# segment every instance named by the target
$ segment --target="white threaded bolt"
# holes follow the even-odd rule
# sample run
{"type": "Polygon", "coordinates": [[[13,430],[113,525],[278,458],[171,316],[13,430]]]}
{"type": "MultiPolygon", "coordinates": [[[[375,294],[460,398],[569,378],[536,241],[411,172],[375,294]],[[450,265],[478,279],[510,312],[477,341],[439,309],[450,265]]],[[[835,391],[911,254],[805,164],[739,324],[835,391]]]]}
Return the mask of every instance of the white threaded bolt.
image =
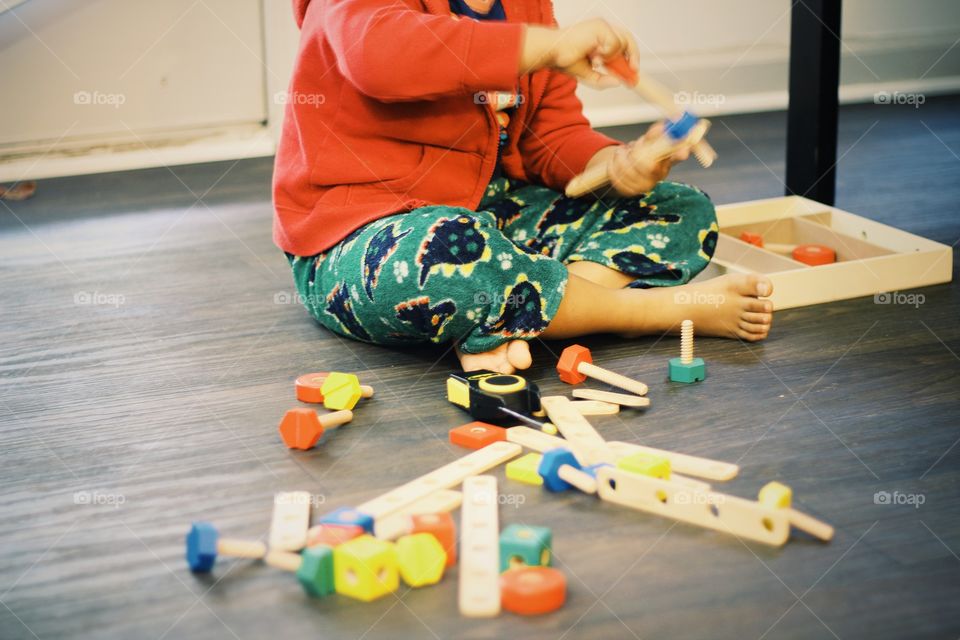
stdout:
{"type": "Polygon", "coordinates": [[[681,354],[680,359],[683,364],[689,364],[693,361],[694,343],[693,321],[688,319],[681,322],[681,354]]]}

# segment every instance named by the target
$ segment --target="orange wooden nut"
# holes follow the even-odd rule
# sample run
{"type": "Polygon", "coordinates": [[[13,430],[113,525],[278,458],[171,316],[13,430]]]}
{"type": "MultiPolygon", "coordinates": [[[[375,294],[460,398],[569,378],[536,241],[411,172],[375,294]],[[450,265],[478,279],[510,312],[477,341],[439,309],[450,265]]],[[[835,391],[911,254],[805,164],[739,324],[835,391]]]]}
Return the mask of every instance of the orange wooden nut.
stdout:
{"type": "Polygon", "coordinates": [[[295,381],[296,398],[302,402],[323,404],[323,396],[321,389],[323,383],[327,376],[327,372],[318,372],[301,375],[295,381]]]}
{"type": "Polygon", "coordinates": [[[764,245],[763,238],[761,234],[754,232],[743,231],[740,235],[740,240],[758,247],[763,247],[764,245]]]}
{"type": "Polygon", "coordinates": [[[309,547],[320,545],[325,545],[331,548],[364,534],[364,530],[361,526],[350,525],[320,524],[312,527],[308,530],[306,546],[309,547]]]}
{"type": "Polygon", "coordinates": [[[587,376],[579,372],[578,368],[581,363],[585,363],[592,364],[592,357],[589,349],[581,345],[573,345],[564,349],[559,359],[557,366],[558,373],[561,380],[569,384],[578,384],[586,380],[587,376]]]}
{"type": "Polygon", "coordinates": [[[566,579],[562,572],[552,567],[536,566],[522,566],[505,571],[500,577],[502,608],[520,615],[537,615],[555,611],[564,605],[566,594],[566,579]]]}
{"type": "Polygon", "coordinates": [[[476,421],[457,427],[449,431],[449,439],[452,444],[471,449],[480,449],[494,442],[506,440],[506,429],[501,427],[482,422],[476,421]]]}
{"type": "Polygon", "coordinates": [[[435,536],[447,554],[446,567],[454,566],[457,560],[457,546],[456,527],[453,517],[450,513],[438,513],[436,514],[421,514],[411,516],[411,534],[420,533],[429,533],[435,536]]]}
{"type": "Polygon", "coordinates": [[[796,247],[792,253],[793,260],[812,266],[817,266],[836,262],[836,252],[831,248],[823,245],[811,244],[804,244],[796,247]]]}

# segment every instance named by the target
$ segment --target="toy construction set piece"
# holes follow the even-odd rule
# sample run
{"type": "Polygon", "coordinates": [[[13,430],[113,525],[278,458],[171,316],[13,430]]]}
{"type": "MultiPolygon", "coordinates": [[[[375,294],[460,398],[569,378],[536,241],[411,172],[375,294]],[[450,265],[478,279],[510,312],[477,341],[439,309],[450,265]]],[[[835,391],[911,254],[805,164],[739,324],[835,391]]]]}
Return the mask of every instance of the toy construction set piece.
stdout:
{"type": "MultiPolygon", "coordinates": [[[[328,394],[334,390],[332,401],[335,404],[345,403],[349,404],[354,395],[358,392],[361,398],[371,398],[374,394],[374,388],[367,385],[359,384],[359,380],[356,381],[356,390],[353,386],[355,375],[336,372],[317,372],[303,375],[297,378],[295,382],[296,398],[302,402],[325,404],[324,387],[329,376],[334,375],[333,381],[327,387],[328,394]],[[343,394],[343,398],[337,397],[343,394]]],[[[342,409],[352,409],[356,402],[349,406],[343,406],[342,409]]],[[[327,408],[333,409],[336,407],[328,406],[327,408]]]]}
{"type": "Polygon", "coordinates": [[[418,521],[418,516],[426,516],[435,520],[455,509],[459,508],[462,503],[462,492],[449,489],[440,489],[410,504],[393,515],[376,519],[374,526],[374,533],[376,537],[388,540],[396,539],[404,535],[417,532],[415,528],[418,521]]]}
{"type": "Polygon", "coordinates": [[[693,357],[694,341],[694,331],[693,322],[688,319],[681,322],[681,354],[679,358],[672,358],[669,362],[669,379],[674,382],[690,383],[704,380],[706,376],[705,362],[700,358],[693,357]]]}
{"type": "MultiPolygon", "coordinates": [[[[673,472],[680,473],[716,481],[726,481],[736,477],[740,468],[735,464],[668,451],[625,442],[611,441],[605,444],[613,453],[615,461],[636,453],[642,453],[665,458],[669,461],[673,472]]],[[[507,431],[507,440],[540,453],[557,448],[568,447],[569,443],[562,438],[549,435],[528,427],[515,427],[507,431]]]]}
{"type": "Polygon", "coordinates": [[[187,563],[191,571],[198,573],[206,573],[211,571],[218,557],[222,556],[236,558],[261,559],[267,554],[267,546],[262,542],[225,538],[221,538],[217,529],[212,523],[199,521],[192,524],[185,541],[187,563]]]}
{"type": "Polygon", "coordinates": [[[498,494],[496,477],[487,475],[466,478],[463,483],[464,500],[461,510],[461,557],[460,561],[458,603],[460,614],[469,617],[492,617],[499,614],[501,607],[501,596],[499,580],[498,494]]]}
{"type": "MultiPolygon", "coordinates": [[[[660,108],[664,115],[671,120],[676,120],[686,116],[699,120],[696,116],[677,105],[674,99],[674,93],[651,77],[634,70],[625,57],[615,57],[605,61],[604,65],[612,73],[616,75],[630,88],[644,99],[660,108]]],[[[708,169],[715,161],[718,153],[705,140],[701,140],[692,145],[691,150],[700,165],[708,169]]]]}
{"type": "Polygon", "coordinates": [[[578,384],[585,381],[588,377],[628,391],[639,396],[647,395],[648,388],[646,384],[615,372],[594,365],[589,349],[580,345],[572,345],[563,350],[557,364],[557,369],[560,379],[569,384],[578,384]]]}
{"type": "Polygon", "coordinates": [[[289,551],[299,551],[307,545],[307,536],[310,525],[310,510],[312,498],[310,492],[300,491],[282,492],[275,495],[273,512],[269,537],[269,545],[272,550],[289,551]]]}
{"type": "Polygon", "coordinates": [[[320,415],[312,409],[306,408],[294,408],[286,412],[278,428],[281,438],[287,447],[293,449],[307,450],[313,448],[327,430],[331,430],[348,423],[353,419],[353,413],[349,410],[343,410],[320,415]]]}
{"type": "Polygon", "coordinates": [[[817,244],[799,244],[765,243],[762,234],[744,231],[739,235],[742,241],[778,254],[788,254],[795,260],[809,266],[816,266],[835,263],[837,259],[836,252],[828,246],[817,244]]]}
{"type": "Polygon", "coordinates": [[[620,405],[610,402],[593,399],[587,399],[572,402],[573,408],[583,416],[614,415],[619,414],[620,405]]]}
{"type": "Polygon", "coordinates": [[[334,571],[334,552],[332,548],[323,545],[307,548],[301,553],[293,553],[288,551],[276,550],[269,551],[264,558],[264,563],[278,569],[295,573],[299,583],[306,593],[313,597],[320,597],[332,594],[335,590],[334,571]]]}
{"type": "Polygon", "coordinates": [[[571,394],[574,398],[578,398],[587,401],[599,402],[616,407],[623,406],[638,408],[648,407],[651,404],[649,398],[628,394],[617,393],[600,390],[590,389],[574,389],[571,394]]]}
{"type": "Polygon", "coordinates": [[[542,404],[551,421],[565,438],[565,445],[571,449],[581,463],[585,465],[593,465],[601,463],[613,464],[616,458],[614,453],[607,446],[606,442],[586,419],[572,407],[572,401],[563,396],[550,396],[541,398],[542,404]]]}
{"type": "Polygon", "coordinates": [[[473,372],[451,374],[447,380],[447,397],[450,402],[464,409],[477,420],[497,424],[510,424],[520,421],[541,429],[543,424],[528,415],[540,411],[540,393],[537,385],[518,375],[497,373],[488,371],[475,371],[473,372]]]}

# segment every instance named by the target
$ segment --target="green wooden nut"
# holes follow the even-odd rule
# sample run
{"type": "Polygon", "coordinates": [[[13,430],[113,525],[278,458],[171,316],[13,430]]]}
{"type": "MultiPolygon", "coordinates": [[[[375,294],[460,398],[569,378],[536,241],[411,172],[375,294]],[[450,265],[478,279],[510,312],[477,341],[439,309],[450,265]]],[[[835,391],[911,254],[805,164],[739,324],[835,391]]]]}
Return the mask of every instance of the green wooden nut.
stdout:
{"type": "Polygon", "coordinates": [[[657,478],[667,480],[670,478],[671,465],[668,458],[644,452],[637,452],[616,460],[616,467],[628,472],[657,478]]]}
{"type": "Polygon", "coordinates": [[[324,381],[321,390],[324,400],[324,406],[329,409],[336,410],[353,409],[361,398],[361,389],[358,377],[353,374],[337,372],[331,372],[324,381]]]}
{"type": "Polygon", "coordinates": [[[318,545],[304,549],[301,555],[301,564],[296,573],[298,580],[305,591],[311,596],[320,597],[334,593],[334,568],[333,551],[331,547],[324,545],[318,545]]]}
{"type": "Polygon", "coordinates": [[[518,564],[530,566],[550,566],[552,562],[552,531],[547,527],[513,524],[505,528],[500,535],[500,568],[501,572],[505,571],[518,564]]]}
{"type": "Polygon", "coordinates": [[[422,532],[403,536],[396,541],[396,552],[400,576],[406,584],[412,587],[420,587],[436,584],[441,580],[446,563],[447,555],[439,540],[431,533],[422,532]]]}
{"type": "Polygon", "coordinates": [[[706,369],[705,364],[702,358],[693,358],[690,363],[683,363],[680,357],[670,359],[669,364],[669,377],[672,382],[691,383],[704,380],[706,376],[706,369]]]}

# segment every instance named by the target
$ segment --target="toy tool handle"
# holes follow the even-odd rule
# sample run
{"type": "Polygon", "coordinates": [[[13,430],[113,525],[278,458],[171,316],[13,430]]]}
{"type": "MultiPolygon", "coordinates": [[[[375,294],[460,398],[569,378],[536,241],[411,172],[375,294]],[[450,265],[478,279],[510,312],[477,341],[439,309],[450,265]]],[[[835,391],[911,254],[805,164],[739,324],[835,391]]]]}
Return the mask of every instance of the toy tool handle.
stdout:
{"type": "Polygon", "coordinates": [[[219,555],[243,558],[251,558],[255,559],[264,557],[267,552],[266,544],[258,541],[249,541],[234,539],[228,539],[220,538],[217,543],[217,551],[219,555]]]}
{"type": "Polygon", "coordinates": [[[790,522],[794,526],[822,540],[827,541],[831,540],[834,534],[834,528],[828,524],[792,508],[787,509],[790,522]]]}
{"type": "Polygon", "coordinates": [[[299,554],[283,551],[273,550],[268,553],[264,559],[266,564],[275,568],[292,572],[296,572],[300,567],[302,562],[302,558],[299,554]]]}
{"type": "Polygon", "coordinates": [[[506,407],[499,407],[499,411],[516,419],[526,424],[541,430],[543,429],[544,425],[543,423],[506,407]]]}
{"type": "Polygon", "coordinates": [[[642,396],[647,394],[648,390],[647,385],[641,382],[586,362],[581,362],[578,366],[578,371],[584,375],[642,396]]]}
{"type": "Polygon", "coordinates": [[[589,494],[595,494],[597,491],[597,481],[587,473],[572,466],[566,464],[559,467],[557,473],[558,477],[583,492],[589,494]]]}
{"type": "Polygon", "coordinates": [[[365,398],[369,398],[373,397],[374,393],[374,387],[367,385],[360,385],[361,397],[365,398]]]}
{"type": "Polygon", "coordinates": [[[350,410],[341,410],[335,412],[324,414],[319,417],[320,423],[324,429],[331,429],[350,422],[354,416],[350,410]]]}

